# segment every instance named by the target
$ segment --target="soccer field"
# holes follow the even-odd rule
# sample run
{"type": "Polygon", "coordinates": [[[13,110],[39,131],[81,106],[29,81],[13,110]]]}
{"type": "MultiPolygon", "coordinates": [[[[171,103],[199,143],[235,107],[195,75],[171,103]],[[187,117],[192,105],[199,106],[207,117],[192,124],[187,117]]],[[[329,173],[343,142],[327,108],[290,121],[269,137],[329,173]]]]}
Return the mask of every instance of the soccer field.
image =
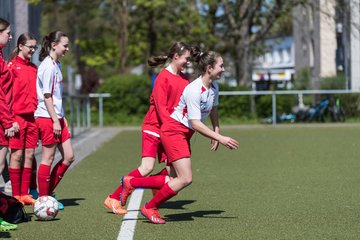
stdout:
{"type": "MultiPolygon", "coordinates": [[[[359,239],[360,233],[360,127],[343,126],[327,127],[268,127],[259,128],[228,128],[222,132],[239,140],[241,147],[237,150],[231,151],[221,146],[217,152],[210,152],[210,141],[197,133],[192,140],[193,184],[161,207],[160,212],[168,222],[164,225],[153,225],[140,215],[136,225],[134,239],[164,239],[168,240],[201,239],[359,239]]],[[[33,216],[31,222],[19,224],[18,230],[6,233],[0,233],[0,238],[18,239],[117,239],[123,217],[111,214],[103,206],[104,199],[119,183],[121,176],[136,167],[140,160],[141,136],[139,131],[126,131],[121,133],[79,164],[66,175],[56,191],[58,199],[64,203],[66,210],[60,211],[55,221],[44,222],[38,221],[33,216]]],[[[151,196],[150,190],[145,190],[142,202],[149,200],[151,196]]],[[[27,212],[32,216],[32,208],[26,207],[27,212]]]]}

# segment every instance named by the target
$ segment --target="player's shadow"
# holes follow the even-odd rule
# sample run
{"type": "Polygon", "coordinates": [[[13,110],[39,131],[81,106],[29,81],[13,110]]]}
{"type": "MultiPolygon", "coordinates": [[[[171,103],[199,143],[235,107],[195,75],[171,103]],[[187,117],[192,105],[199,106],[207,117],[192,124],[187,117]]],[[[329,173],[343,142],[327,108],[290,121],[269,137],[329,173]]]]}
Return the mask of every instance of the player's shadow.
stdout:
{"type": "Polygon", "coordinates": [[[164,216],[165,220],[169,222],[182,221],[194,221],[194,218],[206,218],[231,219],[235,219],[238,217],[231,217],[211,216],[208,215],[219,215],[225,212],[226,211],[218,210],[207,210],[209,211],[202,210],[204,211],[199,211],[183,213],[175,214],[168,214],[164,216]]]}
{"type": "Polygon", "coordinates": [[[0,232],[0,239],[11,238],[11,232],[0,232]]]}
{"type": "Polygon", "coordinates": [[[191,204],[197,201],[195,200],[180,200],[176,201],[168,201],[163,204],[160,208],[171,209],[185,209],[184,206],[187,205],[191,204]]]}
{"type": "Polygon", "coordinates": [[[58,199],[59,203],[60,202],[65,206],[77,206],[80,204],[76,201],[83,200],[85,200],[85,198],[68,198],[66,199],[58,199]]]}

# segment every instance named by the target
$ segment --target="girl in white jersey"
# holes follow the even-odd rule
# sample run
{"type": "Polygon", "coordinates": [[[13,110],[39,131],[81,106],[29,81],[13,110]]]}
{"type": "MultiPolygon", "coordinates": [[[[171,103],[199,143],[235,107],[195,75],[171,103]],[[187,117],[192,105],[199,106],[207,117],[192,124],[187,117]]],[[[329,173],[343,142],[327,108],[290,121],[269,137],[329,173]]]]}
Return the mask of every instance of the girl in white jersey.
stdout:
{"type": "MultiPolygon", "coordinates": [[[[62,87],[63,79],[61,71],[60,57],[64,56],[69,50],[69,40],[66,34],[60,31],[54,31],[45,36],[42,43],[42,48],[39,57],[41,63],[38,69],[36,87],[38,99],[38,105],[34,115],[40,131],[40,136],[42,143],[42,159],[38,169],[38,180],[39,196],[50,195],[62,178],[69,166],[74,160],[74,154],[69,131],[67,127],[67,123],[64,117],[64,111],[62,105],[62,87]],[[62,158],[54,167],[50,174],[52,162],[53,164],[56,148],[60,151],[62,158]]],[[[59,210],[64,207],[59,204],[59,210]]]]}
{"type": "MultiPolygon", "coordinates": [[[[141,212],[151,223],[160,224],[166,223],[164,219],[160,218],[158,207],[192,182],[192,176],[190,143],[190,139],[194,132],[198,132],[212,140],[211,150],[216,151],[219,143],[231,149],[237,149],[239,144],[236,140],[219,134],[219,127],[217,110],[218,98],[218,87],[215,81],[219,79],[224,71],[223,60],[218,53],[210,51],[211,52],[199,53],[194,55],[194,59],[198,64],[197,70],[200,72],[201,76],[188,85],[184,90],[179,103],[171,115],[171,119],[163,123],[161,127],[160,138],[165,150],[168,160],[172,165],[173,170],[176,172],[176,177],[172,178],[165,184],[161,188],[153,198],[141,208],[141,212]],[[209,115],[213,126],[213,130],[207,127],[204,122],[209,115]]],[[[123,195],[137,187],[132,185],[133,181],[130,182],[131,178],[124,178],[123,187],[123,195]]]]}

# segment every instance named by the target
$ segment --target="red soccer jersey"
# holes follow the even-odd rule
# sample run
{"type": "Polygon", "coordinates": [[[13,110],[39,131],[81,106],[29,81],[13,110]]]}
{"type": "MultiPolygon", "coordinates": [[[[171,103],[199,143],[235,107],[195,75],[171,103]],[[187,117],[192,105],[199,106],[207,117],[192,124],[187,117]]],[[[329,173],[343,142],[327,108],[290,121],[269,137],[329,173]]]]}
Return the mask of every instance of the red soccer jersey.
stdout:
{"type": "Polygon", "coordinates": [[[17,56],[10,61],[8,65],[12,73],[13,77],[13,88],[12,92],[13,96],[12,113],[17,115],[22,114],[34,113],[37,107],[36,81],[37,67],[32,63],[28,60],[25,60],[17,56]]]}
{"type": "Polygon", "coordinates": [[[150,131],[155,133],[160,134],[160,127],[158,117],[156,111],[154,99],[152,94],[150,97],[150,105],[149,109],[146,114],[143,120],[142,127],[143,132],[145,130],[150,131]]]}
{"type": "Polygon", "coordinates": [[[160,126],[165,122],[171,120],[170,116],[173,112],[179,101],[182,93],[184,89],[189,83],[185,76],[181,74],[179,75],[175,75],[170,72],[166,69],[163,69],[157,77],[155,81],[155,85],[153,90],[152,95],[153,96],[157,114],[159,119],[160,126]]]}
{"type": "Polygon", "coordinates": [[[9,69],[6,62],[5,61],[2,54],[2,49],[0,46],[0,124],[6,129],[11,127],[13,122],[12,117],[12,113],[11,115],[10,109],[12,97],[11,93],[12,81],[12,77],[9,69]]]}

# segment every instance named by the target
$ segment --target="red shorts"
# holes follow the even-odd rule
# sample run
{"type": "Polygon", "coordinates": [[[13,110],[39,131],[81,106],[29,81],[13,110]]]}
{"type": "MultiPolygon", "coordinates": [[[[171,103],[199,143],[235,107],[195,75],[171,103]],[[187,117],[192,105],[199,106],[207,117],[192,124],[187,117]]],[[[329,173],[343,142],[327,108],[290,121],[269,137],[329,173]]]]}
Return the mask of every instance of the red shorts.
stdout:
{"type": "Polygon", "coordinates": [[[190,129],[178,122],[174,123],[171,120],[172,126],[165,126],[162,129],[160,138],[168,158],[168,163],[171,163],[175,161],[183,158],[187,158],[191,156],[190,140],[194,132],[194,131],[190,129]]]}
{"type": "Polygon", "coordinates": [[[3,126],[1,124],[0,126],[0,146],[7,146],[9,145],[9,141],[7,137],[5,137],[5,130],[3,126]]]}
{"type": "Polygon", "coordinates": [[[13,149],[35,148],[37,148],[38,145],[39,131],[34,118],[33,114],[24,114],[22,115],[15,115],[14,120],[19,123],[20,128],[19,132],[15,134],[15,136],[9,139],[9,147],[13,149]]]}
{"type": "Polygon", "coordinates": [[[142,157],[151,157],[156,158],[156,154],[158,157],[158,161],[160,162],[164,162],[167,158],[166,156],[159,137],[157,137],[149,133],[142,131],[142,157]]]}
{"type": "Polygon", "coordinates": [[[56,143],[62,143],[71,138],[71,135],[67,127],[63,118],[59,120],[61,127],[61,135],[59,138],[55,138],[53,131],[53,122],[50,118],[46,118],[38,117],[40,118],[36,118],[36,123],[39,129],[40,133],[40,138],[43,146],[44,145],[50,145],[56,143]]]}

